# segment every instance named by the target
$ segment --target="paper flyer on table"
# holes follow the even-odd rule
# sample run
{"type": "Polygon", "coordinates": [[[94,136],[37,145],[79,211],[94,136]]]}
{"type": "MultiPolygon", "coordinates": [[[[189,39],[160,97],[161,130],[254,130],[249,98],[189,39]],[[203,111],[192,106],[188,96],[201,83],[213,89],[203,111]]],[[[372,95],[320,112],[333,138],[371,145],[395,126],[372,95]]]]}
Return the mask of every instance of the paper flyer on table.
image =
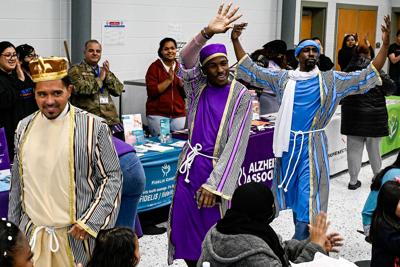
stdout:
{"type": "Polygon", "coordinates": [[[131,145],[139,145],[144,143],[144,134],[142,121],[141,114],[129,114],[127,115],[122,115],[122,120],[124,127],[125,142],[131,145]]]}

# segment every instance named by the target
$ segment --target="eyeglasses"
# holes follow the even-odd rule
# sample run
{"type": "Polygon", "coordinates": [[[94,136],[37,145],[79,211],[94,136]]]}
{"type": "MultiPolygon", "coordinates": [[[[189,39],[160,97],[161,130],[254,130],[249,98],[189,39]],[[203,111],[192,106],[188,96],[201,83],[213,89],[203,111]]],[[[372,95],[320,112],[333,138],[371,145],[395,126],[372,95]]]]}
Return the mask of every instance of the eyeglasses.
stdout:
{"type": "Polygon", "coordinates": [[[39,55],[35,54],[29,54],[24,57],[26,58],[33,58],[34,59],[39,57],[39,55]]]}
{"type": "Polygon", "coordinates": [[[17,54],[16,53],[12,54],[8,53],[10,54],[0,54],[3,56],[7,59],[16,58],[17,56],[17,54]]]}

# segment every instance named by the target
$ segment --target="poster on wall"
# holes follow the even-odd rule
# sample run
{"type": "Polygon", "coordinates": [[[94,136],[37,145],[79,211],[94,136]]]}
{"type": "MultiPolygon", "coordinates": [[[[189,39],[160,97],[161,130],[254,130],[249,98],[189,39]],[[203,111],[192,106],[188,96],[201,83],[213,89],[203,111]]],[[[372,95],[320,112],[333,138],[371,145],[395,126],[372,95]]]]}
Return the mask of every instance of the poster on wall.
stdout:
{"type": "Polygon", "coordinates": [[[104,24],[102,28],[102,43],[105,45],[124,45],[126,42],[126,32],[127,28],[123,21],[121,20],[109,20],[104,22],[104,24]]]}

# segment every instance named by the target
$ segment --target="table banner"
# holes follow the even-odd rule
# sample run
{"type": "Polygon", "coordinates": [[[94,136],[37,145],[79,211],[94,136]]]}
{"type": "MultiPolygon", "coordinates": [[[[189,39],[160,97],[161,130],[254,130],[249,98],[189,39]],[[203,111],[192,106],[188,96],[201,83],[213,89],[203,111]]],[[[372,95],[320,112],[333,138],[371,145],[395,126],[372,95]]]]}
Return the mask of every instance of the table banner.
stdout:
{"type": "Polygon", "coordinates": [[[4,128],[0,128],[0,170],[9,169],[10,167],[9,157],[8,153],[8,149],[6,139],[5,132],[4,128]]]}
{"type": "Polygon", "coordinates": [[[143,163],[144,168],[146,176],[146,184],[145,189],[140,198],[138,209],[139,212],[150,210],[164,206],[170,204],[172,200],[173,190],[175,183],[175,176],[176,172],[179,153],[171,156],[171,153],[169,158],[165,157],[158,160],[143,163]]]}
{"type": "Polygon", "coordinates": [[[381,154],[385,154],[390,152],[400,147],[400,103],[395,103],[387,105],[388,115],[388,117],[389,135],[381,139],[381,154]]]}
{"type": "Polygon", "coordinates": [[[275,162],[274,155],[272,150],[273,134],[273,129],[266,129],[266,130],[250,135],[245,157],[240,173],[238,181],[238,186],[246,183],[253,182],[257,182],[262,183],[271,188],[274,172],[274,168],[275,162]]]}

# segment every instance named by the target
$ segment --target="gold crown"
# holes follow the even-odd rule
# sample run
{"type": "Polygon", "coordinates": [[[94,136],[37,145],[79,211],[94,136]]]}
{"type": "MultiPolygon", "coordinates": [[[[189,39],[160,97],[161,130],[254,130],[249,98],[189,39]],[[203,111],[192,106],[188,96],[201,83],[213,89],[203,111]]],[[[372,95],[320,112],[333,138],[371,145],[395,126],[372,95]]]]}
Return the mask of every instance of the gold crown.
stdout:
{"type": "Polygon", "coordinates": [[[49,81],[63,79],[68,73],[68,60],[63,57],[53,57],[45,58],[39,57],[38,59],[34,59],[29,63],[29,67],[33,82],[49,81]]]}

